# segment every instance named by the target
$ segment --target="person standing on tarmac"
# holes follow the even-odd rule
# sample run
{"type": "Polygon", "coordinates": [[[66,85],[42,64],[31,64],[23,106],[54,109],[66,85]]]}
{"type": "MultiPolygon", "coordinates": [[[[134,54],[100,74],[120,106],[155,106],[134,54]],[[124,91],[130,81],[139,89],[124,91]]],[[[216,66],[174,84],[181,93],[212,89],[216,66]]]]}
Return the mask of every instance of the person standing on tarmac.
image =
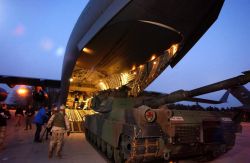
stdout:
{"type": "MultiPolygon", "coordinates": [[[[51,108],[49,112],[47,112],[47,115],[50,117],[47,119],[51,119],[49,118],[54,114],[58,112],[57,106],[54,104],[53,103],[52,110],[51,108]]],[[[52,127],[48,128],[47,126],[46,131],[46,135],[45,140],[48,140],[49,134],[51,136],[52,135],[51,130],[52,127]]]]}
{"type": "Polygon", "coordinates": [[[69,121],[66,115],[65,114],[65,106],[63,105],[61,105],[59,110],[60,111],[52,115],[47,124],[47,128],[48,128],[52,127],[51,132],[52,132],[52,136],[50,140],[49,147],[49,151],[48,156],[50,159],[53,155],[53,150],[56,145],[56,156],[60,158],[62,157],[61,153],[63,145],[64,139],[64,133],[67,133],[68,137],[70,133],[70,128],[69,121]]]}
{"type": "Polygon", "coordinates": [[[40,134],[42,129],[42,127],[46,121],[47,121],[48,117],[46,114],[46,109],[49,107],[46,107],[42,106],[39,110],[35,117],[34,118],[33,122],[36,124],[36,131],[35,133],[34,142],[38,143],[42,142],[40,138],[40,134]]]}
{"type": "Polygon", "coordinates": [[[11,115],[7,108],[7,105],[3,103],[4,104],[0,104],[0,151],[4,149],[5,148],[4,145],[6,134],[7,119],[10,119],[11,115]]]}
{"type": "Polygon", "coordinates": [[[25,120],[26,124],[25,122],[26,125],[25,130],[28,130],[28,127],[31,131],[32,127],[32,118],[35,113],[34,108],[33,109],[32,105],[28,105],[28,107],[25,112],[25,120]]]}
{"type": "Polygon", "coordinates": [[[16,126],[15,124],[16,127],[21,126],[21,122],[23,117],[24,117],[23,110],[23,106],[17,106],[15,114],[16,120],[16,126]]]}

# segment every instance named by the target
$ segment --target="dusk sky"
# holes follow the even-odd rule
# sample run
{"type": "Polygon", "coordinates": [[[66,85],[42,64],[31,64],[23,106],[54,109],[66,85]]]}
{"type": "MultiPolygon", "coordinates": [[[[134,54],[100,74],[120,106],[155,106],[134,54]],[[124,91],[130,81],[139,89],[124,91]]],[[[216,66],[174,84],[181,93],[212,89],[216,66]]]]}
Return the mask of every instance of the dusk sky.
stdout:
{"type": "MultiPolygon", "coordinates": [[[[64,53],[70,34],[80,14],[88,1],[84,0],[65,1],[57,0],[50,1],[46,0],[42,1],[26,0],[0,0],[0,75],[4,75],[54,79],[60,80],[61,76],[62,65],[64,53]]],[[[242,71],[250,70],[250,0],[226,0],[218,19],[199,41],[173,69],[169,67],[146,89],[149,90],[169,93],[180,89],[189,90],[240,75],[242,71]]],[[[230,96],[228,103],[220,106],[236,106],[241,104],[238,101],[230,96]]],[[[224,91],[203,96],[215,100],[220,98],[224,91]]],[[[247,88],[250,89],[250,84],[246,84],[247,88]]]]}

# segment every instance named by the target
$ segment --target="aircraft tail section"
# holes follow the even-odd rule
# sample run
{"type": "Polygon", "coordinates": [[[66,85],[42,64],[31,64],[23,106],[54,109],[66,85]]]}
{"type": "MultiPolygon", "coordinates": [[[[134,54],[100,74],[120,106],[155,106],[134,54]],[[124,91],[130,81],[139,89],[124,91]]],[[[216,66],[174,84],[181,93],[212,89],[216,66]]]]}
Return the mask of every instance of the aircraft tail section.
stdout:
{"type": "Polygon", "coordinates": [[[230,91],[226,91],[224,95],[223,95],[219,101],[222,103],[226,103],[230,93],[230,91]]]}
{"type": "Polygon", "coordinates": [[[219,101],[212,100],[208,99],[199,98],[195,97],[186,98],[185,101],[189,101],[201,103],[213,104],[217,104],[226,103],[230,92],[228,91],[226,91],[224,95],[223,93],[223,95],[219,101]]]}
{"type": "Polygon", "coordinates": [[[250,106],[250,91],[246,88],[243,86],[236,86],[229,89],[229,90],[231,94],[243,104],[243,106],[250,106]]]}

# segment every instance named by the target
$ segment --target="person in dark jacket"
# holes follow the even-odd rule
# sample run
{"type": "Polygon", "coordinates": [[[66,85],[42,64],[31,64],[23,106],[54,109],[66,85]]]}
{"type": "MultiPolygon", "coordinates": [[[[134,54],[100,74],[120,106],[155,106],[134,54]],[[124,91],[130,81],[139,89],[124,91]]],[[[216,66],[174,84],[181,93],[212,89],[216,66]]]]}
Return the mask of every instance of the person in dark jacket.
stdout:
{"type": "Polygon", "coordinates": [[[0,150],[4,149],[4,141],[6,133],[7,121],[7,119],[10,119],[11,115],[9,111],[7,109],[7,105],[5,104],[0,104],[0,150]]]}
{"type": "Polygon", "coordinates": [[[28,127],[31,131],[32,127],[32,125],[31,121],[32,123],[32,118],[35,112],[33,107],[31,106],[33,105],[29,105],[25,112],[25,119],[26,125],[25,130],[28,130],[28,127]]]}
{"type": "Polygon", "coordinates": [[[34,142],[41,142],[40,138],[40,134],[42,129],[43,124],[47,121],[48,117],[46,113],[46,108],[49,108],[47,107],[40,107],[40,108],[34,119],[34,123],[36,124],[36,131],[35,133],[34,142]]]}
{"type": "Polygon", "coordinates": [[[16,125],[14,126],[21,126],[21,122],[23,117],[24,117],[23,111],[23,107],[19,106],[16,108],[15,116],[16,118],[16,125]]]}

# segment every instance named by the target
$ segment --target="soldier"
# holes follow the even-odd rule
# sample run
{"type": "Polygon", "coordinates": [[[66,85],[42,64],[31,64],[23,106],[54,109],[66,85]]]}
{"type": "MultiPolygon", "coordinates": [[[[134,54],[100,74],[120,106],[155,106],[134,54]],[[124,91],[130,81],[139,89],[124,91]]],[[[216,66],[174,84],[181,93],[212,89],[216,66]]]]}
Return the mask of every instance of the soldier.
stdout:
{"type": "Polygon", "coordinates": [[[48,128],[52,127],[51,131],[52,133],[52,135],[49,146],[49,150],[48,157],[51,158],[53,154],[53,150],[56,145],[56,156],[60,158],[63,156],[61,156],[62,146],[63,148],[64,133],[68,132],[67,133],[68,137],[70,133],[70,128],[69,121],[66,115],[65,114],[65,106],[61,104],[59,112],[56,113],[52,115],[48,122],[47,127],[48,128]]]}

